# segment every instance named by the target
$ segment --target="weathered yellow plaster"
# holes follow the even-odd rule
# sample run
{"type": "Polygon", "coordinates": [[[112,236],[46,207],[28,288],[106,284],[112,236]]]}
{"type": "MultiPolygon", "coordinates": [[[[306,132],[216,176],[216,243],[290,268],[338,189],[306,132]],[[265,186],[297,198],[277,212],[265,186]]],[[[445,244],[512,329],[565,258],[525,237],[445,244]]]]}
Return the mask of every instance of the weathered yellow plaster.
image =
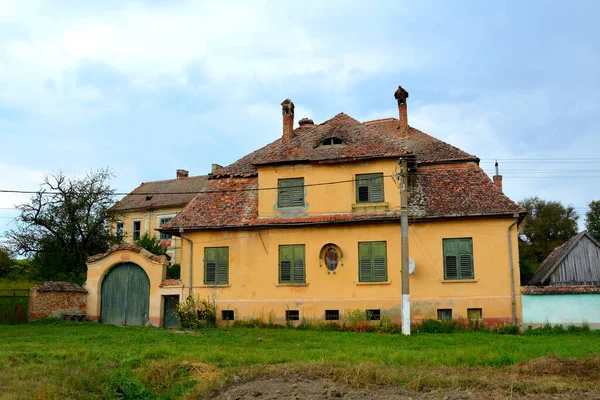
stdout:
{"type": "Polygon", "coordinates": [[[87,311],[88,319],[99,321],[101,317],[101,296],[102,280],[108,271],[119,264],[131,262],[140,266],[146,273],[150,281],[149,321],[152,326],[161,326],[163,317],[163,300],[162,296],[168,294],[179,294],[182,288],[159,288],[160,283],[166,278],[166,269],[168,262],[164,256],[160,257],[160,261],[153,261],[143,254],[151,254],[145,250],[140,253],[128,250],[121,250],[112,253],[105,257],[95,262],[88,263],[87,280],[85,286],[88,291],[87,306],[87,311]],[[180,290],[176,293],[171,293],[171,289],[173,291],[180,290]]]}

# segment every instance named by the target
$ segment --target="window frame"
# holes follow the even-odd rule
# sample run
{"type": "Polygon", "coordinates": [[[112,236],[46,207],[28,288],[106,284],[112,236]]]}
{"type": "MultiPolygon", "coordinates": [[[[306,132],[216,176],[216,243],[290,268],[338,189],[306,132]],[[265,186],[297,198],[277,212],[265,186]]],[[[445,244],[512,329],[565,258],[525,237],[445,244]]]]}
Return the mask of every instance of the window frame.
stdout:
{"type": "Polygon", "coordinates": [[[229,285],[229,246],[221,246],[219,247],[204,247],[204,285],[229,285]],[[209,280],[209,268],[208,264],[214,261],[214,280],[209,280]],[[224,272],[221,268],[225,268],[224,272]],[[223,279],[223,275],[225,275],[223,279]]]}
{"type": "Polygon", "coordinates": [[[291,244],[289,245],[279,245],[278,254],[278,280],[279,284],[306,284],[306,250],[304,244],[291,244]],[[286,280],[282,279],[282,262],[289,261],[289,279],[286,280]],[[302,276],[297,278],[297,261],[302,260],[302,276]]]}
{"type": "Polygon", "coordinates": [[[443,275],[444,280],[471,280],[475,279],[474,269],[473,238],[471,237],[465,237],[461,238],[446,238],[442,239],[443,275]],[[463,273],[464,268],[463,263],[468,255],[470,263],[469,269],[470,273],[463,273]],[[449,268],[453,268],[447,264],[449,264],[449,257],[454,257],[454,263],[455,273],[449,273],[449,268]]]}
{"type": "Polygon", "coordinates": [[[365,283],[388,282],[388,276],[387,247],[387,241],[370,241],[366,242],[358,242],[358,277],[360,283],[365,283]],[[384,271],[383,276],[381,270],[377,271],[376,258],[382,258],[376,253],[381,253],[382,251],[384,255],[384,271]],[[369,260],[370,276],[366,277],[364,274],[363,264],[367,259],[369,260]],[[363,252],[368,251],[368,256],[367,258],[363,252]]]}
{"type": "Polygon", "coordinates": [[[304,177],[299,177],[297,178],[287,178],[278,180],[277,201],[277,208],[304,207],[306,203],[305,198],[305,192],[304,177]],[[297,199],[301,196],[301,201],[297,199]],[[287,196],[287,199],[283,196],[287,196]]]}
{"type": "Polygon", "coordinates": [[[369,173],[367,174],[359,174],[355,175],[356,197],[356,203],[380,203],[385,202],[384,179],[383,173],[369,173]],[[361,187],[363,190],[363,196],[365,187],[367,191],[367,199],[361,199],[361,187]]]}
{"type": "Polygon", "coordinates": [[[132,223],[132,240],[139,240],[141,237],[141,219],[137,219],[139,220],[133,220],[132,223]],[[140,225],[139,226],[138,230],[134,229],[136,228],[136,223],[140,225]]]}
{"type": "Polygon", "coordinates": [[[340,319],[340,311],[331,309],[332,310],[325,310],[325,321],[339,321],[340,319]]]}
{"type": "MultiPolygon", "coordinates": [[[[166,223],[167,223],[173,219],[173,217],[171,216],[159,216],[158,219],[158,225],[159,227],[166,223]]],[[[171,240],[173,236],[171,234],[167,234],[162,232],[159,232],[159,240],[171,240]]]]}
{"type": "Polygon", "coordinates": [[[445,308],[443,309],[437,309],[437,320],[443,321],[444,320],[452,320],[453,318],[453,313],[451,308],[445,308]],[[449,313],[449,318],[445,318],[448,316],[449,313]]]}
{"type": "Polygon", "coordinates": [[[115,233],[116,237],[120,240],[123,240],[124,236],[124,222],[122,221],[117,221],[115,225],[115,233]]]}
{"type": "Polygon", "coordinates": [[[299,321],[300,319],[300,315],[299,310],[285,310],[285,317],[286,321],[299,321]]]}

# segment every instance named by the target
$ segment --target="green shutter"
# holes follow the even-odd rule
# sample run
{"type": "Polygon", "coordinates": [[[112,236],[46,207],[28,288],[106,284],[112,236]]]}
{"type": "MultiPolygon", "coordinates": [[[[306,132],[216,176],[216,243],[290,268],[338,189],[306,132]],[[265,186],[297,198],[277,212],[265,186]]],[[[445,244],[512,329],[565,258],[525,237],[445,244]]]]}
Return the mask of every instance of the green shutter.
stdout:
{"type": "Polygon", "coordinates": [[[386,242],[372,242],[373,256],[373,271],[374,281],[383,282],[387,281],[387,263],[386,246],[386,242]]]}
{"type": "Polygon", "coordinates": [[[283,245],[279,247],[279,283],[305,283],[305,249],[304,245],[283,245]]]}
{"type": "Polygon", "coordinates": [[[229,284],[228,277],[229,247],[218,248],[217,272],[217,276],[216,283],[219,284],[229,284]]]}
{"type": "Polygon", "coordinates": [[[383,176],[382,172],[375,174],[362,174],[356,176],[356,203],[371,202],[384,202],[383,176]]]}
{"type": "Polygon", "coordinates": [[[216,248],[205,248],[205,284],[216,284],[217,266],[217,260],[218,256],[216,248]]]}
{"type": "Polygon", "coordinates": [[[383,174],[372,174],[370,182],[370,189],[371,195],[370,202],[384,202],[383,179],[383,174]]]}
{"type": "Polygon", "coordinates": [[[279,279],[280,283],[288,283],[292,281],[292,274],[293,250],[293,246],[279,246],[279,279]]]}
{"type": "Polygon", "coordinates": [[[474,277],[473,259],[472,242],[472,238],[464,238],[460,239],[444,239],[443,242],[444,264],[444,279],[473,279],[474,277]]]}
{"type": "Polygon", "coordinates": [[[370,243],[359,243],[359,282],[369,282],[373,281],[372,270],[372,265],[371,248],[370,243]]]}
{"type": "Polygon", "coordinates": [[[205,278],[204,280],[205,284],[228,284],[229,251],[229,247],[207,247],[205,250],[205,278]]]}
{"type": "Polygon", "coordinates": [[[283,179],[279,180],[278,185],[278,207],[304,206],[304,178],[295,178],[293,179],[283,179]]]}

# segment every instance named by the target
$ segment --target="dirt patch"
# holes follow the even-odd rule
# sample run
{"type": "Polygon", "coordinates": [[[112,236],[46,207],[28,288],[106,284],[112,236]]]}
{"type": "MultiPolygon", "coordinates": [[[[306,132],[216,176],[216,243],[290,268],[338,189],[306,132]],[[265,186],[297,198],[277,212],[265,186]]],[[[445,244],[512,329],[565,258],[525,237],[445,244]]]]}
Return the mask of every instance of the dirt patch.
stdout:
{"type": "Polygon", "coordinates": [[[532,394],[522,395],[509,391],[475,389],[471,390],[430,390],[425,387],[423,392],[415,392],[399,387],[389,386],[361,388],[356,388],[336,382],[328,378],[314,379],[299,377],[288,379],[281,377],[261,378],[242,382],[240,377],[234,377],[238,382],[224,388],[210,398],[218,400],[240,400],[251,399],[274,400],[290,400],[305,399],[322,400],[337,399],[410,400],[435,400],[502,399],[519,399],[523,398],[532,399],[600,399],[600,393],[576,393],[532,394]]]}
{"type": "Polygon", "coordinates": [[[514,368],[520,373],[530,376],[554,376],[586,380],[599,378],[598,371],[600,371],[600,358],[589,359],[571,358],[542,357],[517,364],[514,368]]]}

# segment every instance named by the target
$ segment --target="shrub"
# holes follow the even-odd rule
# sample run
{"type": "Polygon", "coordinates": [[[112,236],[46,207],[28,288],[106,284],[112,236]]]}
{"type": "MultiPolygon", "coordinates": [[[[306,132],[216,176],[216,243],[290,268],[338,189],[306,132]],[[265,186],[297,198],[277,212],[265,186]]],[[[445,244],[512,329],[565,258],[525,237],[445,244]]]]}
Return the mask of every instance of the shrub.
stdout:
{"type": "Polygon", "coordinates": [[[502,334],[516,335],[520,334],[520,330],[518,326],[512,324],[506,323],[504,324],[499,324],[493,327],[492,330],[493,333],[499,334],[504,335],[502,334]]]}
{"type": "Polygon", "coordinates": [[[185,301],[178,303],[175,314],[178,319],[180,327],[183,329],[196,329],[202,327],[217,327],[217,307],[215,302],[208,299],[193,298],[193,296],[189,296],[185,301]]]}
{"type": "Polygon", "coordinates": [[[180,279],[180,276],[181,268],[180,264],[176,263],[171,265],[167,268],[167,279],[180,279]]]}
{"type": "Polygon", "coordinates": [[[455,320],[446,320],[428,319],[424,319],[421,323],[417,323],[412,325],[412,330],[416,332],[431,333],[451,333],[456,332],[461,330],[460,322],[455,320]]]}

